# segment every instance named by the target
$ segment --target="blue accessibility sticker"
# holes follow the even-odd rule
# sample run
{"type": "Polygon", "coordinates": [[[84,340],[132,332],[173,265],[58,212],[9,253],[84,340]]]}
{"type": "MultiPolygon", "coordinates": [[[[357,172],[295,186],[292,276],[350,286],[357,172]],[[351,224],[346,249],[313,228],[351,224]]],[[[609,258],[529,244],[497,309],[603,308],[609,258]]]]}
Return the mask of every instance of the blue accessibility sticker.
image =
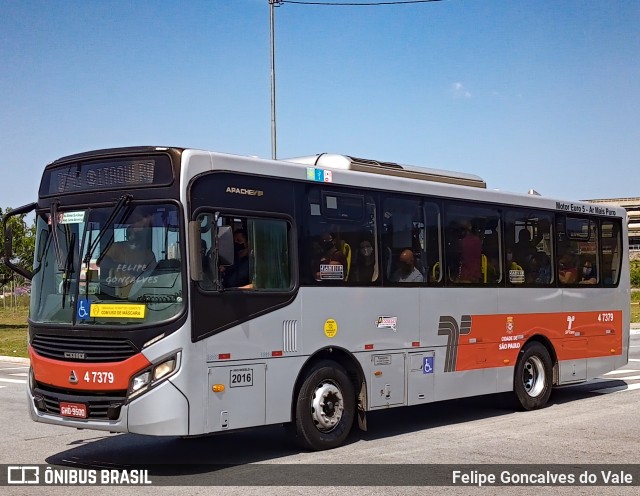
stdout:
{"type": "Polygon", "coordinates": [[[78,299],[77,315],[80,320],[85,320],[90,318],[90,312],[91,302],[87,299],[78,299]]]}
{"type": "Polygon", "coordinates": [[[424,374],[428,374],[433,373],[434,369],[434,357],[432,356],[426,356],[428,357],[423,357],[423,372],[424,374]]]}

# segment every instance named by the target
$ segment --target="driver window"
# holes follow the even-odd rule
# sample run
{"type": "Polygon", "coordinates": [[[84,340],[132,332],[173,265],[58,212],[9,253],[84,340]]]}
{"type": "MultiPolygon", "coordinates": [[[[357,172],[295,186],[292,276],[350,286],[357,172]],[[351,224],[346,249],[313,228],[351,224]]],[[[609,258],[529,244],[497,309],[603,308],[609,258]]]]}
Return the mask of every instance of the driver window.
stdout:
{"type": "Polygon", "coordinates": [[[234,256],[232,263],[222,260],[215,260],[215,229],[206,228],[214,221],[211,214],[201,216],[201,251],[204,279],[199,282],[201,289],[212,290],[218,288],[228,290],[289,290],[292,284],[289,242],[290,227],[287,221],[280,219],[273,219],[227,216],[219,216],[217,227],[227,226],[231,228],[233,235],[234,256]]]}

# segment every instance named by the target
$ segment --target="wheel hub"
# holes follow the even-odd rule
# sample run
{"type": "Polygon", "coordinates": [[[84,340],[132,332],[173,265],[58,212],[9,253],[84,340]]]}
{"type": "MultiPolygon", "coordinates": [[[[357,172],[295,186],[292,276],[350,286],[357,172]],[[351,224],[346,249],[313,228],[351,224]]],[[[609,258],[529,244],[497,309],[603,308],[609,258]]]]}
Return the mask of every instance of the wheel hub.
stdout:
{"type": "Polygon", "coordinates": [[[311,411],[312,417],[317,429],[323,432],[328,432],[335,428],[341,420],[344,409],[344,403],[342,394],[339,388],[331,382],[321,382],[315,389],[311,402],[311,411]]]}
{"type": "Polygon", "coordinates": [[[537,397],[543,392],[546,380],[544,366],[542,360],[536,356],[531,356],[524,364],[522,381],[524,388],[527,394],[532,397],[537,397]]]}

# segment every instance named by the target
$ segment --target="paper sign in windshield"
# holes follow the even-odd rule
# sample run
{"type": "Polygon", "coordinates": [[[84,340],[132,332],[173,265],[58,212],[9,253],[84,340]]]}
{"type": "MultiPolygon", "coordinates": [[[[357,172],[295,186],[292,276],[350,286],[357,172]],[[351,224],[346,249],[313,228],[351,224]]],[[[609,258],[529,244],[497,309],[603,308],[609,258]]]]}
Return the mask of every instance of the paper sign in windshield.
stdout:
{"type": "Polygon", "coordinates": [[[98,318],[121,318],[144,319],[146,306],[138,304],[92,304],[90,307],[90,316],[98,318]]]}

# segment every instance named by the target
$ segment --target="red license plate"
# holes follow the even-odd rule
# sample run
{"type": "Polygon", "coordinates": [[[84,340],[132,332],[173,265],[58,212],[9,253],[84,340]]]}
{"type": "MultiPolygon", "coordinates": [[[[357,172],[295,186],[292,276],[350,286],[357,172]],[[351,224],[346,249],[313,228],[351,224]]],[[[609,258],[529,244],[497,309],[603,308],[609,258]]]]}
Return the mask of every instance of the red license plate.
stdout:
{"type": "Polygon", "coordinates": [[[87,418],[87,409],[86,405],[74,403],[60,402],[60,412],[61,416],[71,417],[78,418],[87,418]]]}

